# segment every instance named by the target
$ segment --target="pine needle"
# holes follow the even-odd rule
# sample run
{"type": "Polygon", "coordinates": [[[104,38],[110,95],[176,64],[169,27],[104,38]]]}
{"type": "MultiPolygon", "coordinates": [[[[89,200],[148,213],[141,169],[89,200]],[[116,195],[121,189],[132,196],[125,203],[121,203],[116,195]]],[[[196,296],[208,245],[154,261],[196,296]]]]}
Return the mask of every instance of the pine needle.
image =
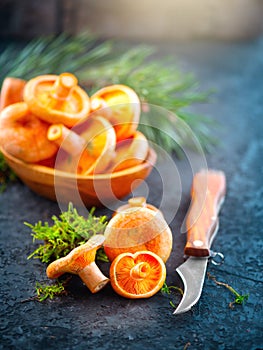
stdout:
{"type": "Polygon", "coordinates": [[[19,50],[15,45],[8,46],[4,52],[0,56],[0,63],[1,67],[0,80],[1,85],[6,76],[11,76],[27,80],[38,75],[47,74],[59,74],[66,71],[74,73],[78,72],[81,67],[87,68],[94,63],[98,64],[102,58],[106,56],[110,53],[112,45],[110,41],[95,45],[97,42],[95,38],[89,34],[82,34],[73,38],[65,34],[62,34],[56,37],[52,36],[35,39],[30,42],[23,48],[19,50]]]}
{"type": "Polygon", "coordinates": [[[154,60],[152,56],[154,49],[147,46],[139,46],[128,50],[126,53],[106,62],[103,62],[92,69],[83,70],[81,74],[84,86],[92,93],[103,86],[113,84],[123,84],[129,86],[136,91],[139,96],[142,103],[151,105],[151,113],[142,112],[139,128],[149,140],[156,144],[170,153],[174,152],[179,153],[181,147],[188,146],[189,138],[180,138],[180,134],[185,130],[178,130],[169,117],[169,113],[174,113],[179,119],[184,121],[190,128],[202,147],[208,151],[215,143],[214,137],[212,137],[211,132],[212,124],[210,118],[194,113],[186,112],[185,109],[197,103],[203,103],[208,101],[211,91],[205,92],[201,92],[198,84],[192,74],[182,72],[170,61],[166,59],[160,60],[154,60]],[[152,125],[152,117],[153,113],[161,113],[163,117],[159,117],[158,128],[152,125]],[[172,131],[172,135],[168,136],[165,132],[166,129],[172,131]],[[168,124],[164,130],[162,124],[168,124]]]}
{"type": "MultiPolygon", "coordinates": [[[[164,296],[165,294],[167,295],[171,295],[172,290],[175,291],[179,292],[182,297],[184,293],[183,291],[180,287],[174,286],[168,286],[166,282],[162,285],[161,292],[164,296]]],[[[176,309],[176,305],[174,304],[172,300],[170,300],[169,304],[175,309],[176,309]]]]}

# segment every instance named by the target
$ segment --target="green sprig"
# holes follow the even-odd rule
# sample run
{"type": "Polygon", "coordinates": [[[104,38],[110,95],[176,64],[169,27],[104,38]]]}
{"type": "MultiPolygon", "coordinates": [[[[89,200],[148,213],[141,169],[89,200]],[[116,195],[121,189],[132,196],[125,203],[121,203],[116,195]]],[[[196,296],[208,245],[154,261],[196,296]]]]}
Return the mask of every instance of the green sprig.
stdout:
{"type": "MultiPolygon", "coordinates": [[[[171,295],[172,290],[174,290],[178,292],[182,295],[184,294],[183,290],[179,287],[175,286],[168,286],[166,282],[165,282],[162,287],[161,289],[161,293],[164,294],[171,295]]],[[[173,308],[176,308],[176,306],[171,299],[169,303],[173,308]]]]}
{"type": "MultiPolygon", "coordinates": [[[[105,228],[107,223],[107,217],[105,216],[96,217],[94,214],[95,208],[92,208],[89,213],[87,219],[79,214],[77,209],[73,207],[72,203],[69,203],[68,210],[61,213],[58,217],[54,215],[52,216],[53,224],[51,225],[47,222],[42,223],[41,221],[33,225],[25,221],[25,225],[29,227],[32,231],[33,243],[37,240],[43,241],[43,244],[40,244],[37,249],[32,252],[28,257],[28,259],[33,258],[38,259],[42,262],[47,263],[65,256],[76,247],[84,243],[92,236],[96,234],[103,234],[105,228]]],[[[102,249],[98,254],[98,258],[104,261],[108,259],[102,249]]]]}
{"type": "Polygon", "coordinates": [[[215,276],[213,276],[209,273],[208,272],[208,277],[214,281],[217,285],[226,287],[230,292],[234,294],[235,298],[235,300],[229,303],[229,307],[232,308],[234,308],[234,304],[238,304],[240,305],[244,303],[244,302],[248,300],[249,294],[242,295],[237,292],[233,287],[226,283],[222,282],[216,280],[215,276]]]}
{"type": "Polygon", "coordinates": [[[36,295],[37,300],[41,302],[47,299],[51,299],[52,300],[56,296],[66,295],[67,293],[65,289],[65,281],[59,281],[57,280],[55,284],[51,285],[46,285],[39,283],[41,282],[36,282],[36,284],[35,288],[37,296],[36,295]]]}
{"type": "Polygon", "coordinates": [[[36,282],[35,288],[36,294],[35,296],[25,299],[21,301],[23,303],[31,301],[37,301],[42,302],[47,299],[51,299],[52,300],[57,296],[67,295],[68,294],[66,288],[65,288],[71,278],[71,277],[68,278],[60,281],[56,279],[56,282],[52,284],[45,284],[38,282],[36,282]]]}

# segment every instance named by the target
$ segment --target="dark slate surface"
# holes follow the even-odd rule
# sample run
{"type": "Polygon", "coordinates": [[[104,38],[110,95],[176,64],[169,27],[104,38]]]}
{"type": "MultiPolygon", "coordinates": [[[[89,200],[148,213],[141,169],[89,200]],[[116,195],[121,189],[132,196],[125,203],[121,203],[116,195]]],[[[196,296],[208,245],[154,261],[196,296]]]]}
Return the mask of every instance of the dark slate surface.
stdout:
{"type": "MultiPolygon", "coordinates": [[[[202,43],[165,45],[162,50],[171,54],[176,53],[179,64],[185,69],[195,73],[203,88],[217,88],[214,101],[197,109],[209,115],[220,123],[215,132],[222,142],[212,154],[207,156],[208,166],[226,171],[228,186],[227,196],[220,215],[220,227],[213,248],[224,253],[226,262],[217,268],[210,264],[207,270],[219,280],[229,284],[242,293],[249,293],[249,298],[245,305],[237,306],[232,310],[227,306],[234,296],[224,287],[216,286],[214,282],[206,278],[202,295],[197,305],[187,313],[175,316],[169,302],[170,298],[159,293],[148,300],[126,300],[115,294],[109,285],[97,295],[92,295],[76,276],[69,286],[70,295],[50,301],[20,303],[34,294],[35,281],[45,281],[45,266],[36,260],[26,260],[33,247],[29,229],[23,225],[24,220],[33,223],[39,220],[49,220],[52,215],[61,213],[57,204],[39,197],[20,183],[8,187],[7,191],[0,196],[1,270],[0,288],[1,292],[1,348],[6,349],[181,349],[263,349],[262,330],[262,240],[263,212],[262,208],[263,190],[263,120],[262,116],[263,86],[262,74],[263,68],[263,40],[245,43],[202,43]]],[[[180,208],[171,225],[174,236],[173,252],[167,264],[167,284],[182,285],[175,269],[183,260],[184,234],[178,234],[189,202],[189,182],[185,180],[180,208]]],[[[160,195],[155,172],[147,180],[150,190],[149,199],[157,206],[160,195]]],[[[186,167],[183,160],[175,162],[181,175],[186,167]]],[[[179,304],[180,298],[177,294],[172,300],[179,304]]],[[[104,264],[102,268],[107,274],[108,266],[104,264]]],[[[106,209],[97,213],[110,213],[106,209]]],[[[184,177],[189,178],[187,169],[184,177]]]]}

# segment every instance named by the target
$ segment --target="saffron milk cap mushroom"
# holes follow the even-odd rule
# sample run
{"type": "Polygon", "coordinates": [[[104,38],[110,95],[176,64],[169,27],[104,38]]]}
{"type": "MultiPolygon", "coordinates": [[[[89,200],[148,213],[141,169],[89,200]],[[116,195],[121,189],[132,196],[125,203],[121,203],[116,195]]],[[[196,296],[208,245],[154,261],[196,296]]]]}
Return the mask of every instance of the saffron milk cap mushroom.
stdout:
{"type": "Polygon", "coordinates": [[[145,136],[139,131],[135,131],[132,137],[119,141],[116,145],[116,154],[106,172],[114,172],[123,170],[137,165],[142,163],[146,158],[148,154],[149,149],[149,145],[147,140],[145,136]]]}
{"type": "Polygon", "coordinates": [[[48,278],[54,279],[59,277],[65,273],[69,273],[79,275],[79,276],[92,293],[95,293],[102,289],[110,280],[103,274],[95,262],[96,253],[99,248],[103,245],[105,239],[103,235],[99,234],[93,236],[84,244],[77,247],[71,251],[68,255],[53,262],[47,267],[46,273],[48,278]]]}
{"type": "Polygon", "coordinates": [[[25,80],[11,77],[6,77],[3,82],[1,89],[0,106],[0,111],[6,107],[14,103],[21,102],[23,101],[23,92],[26,82],[25,80]]]}
{"type": "Polygon", "coordinates": [[[91,112],[96,115],[98,114],[108,119],[112,124],[116,132],[117,140],[122,140],[132,136],[136,130],[139,122],[140,116],[141,111],[140,100],[136,92],[128,86],[120,84],[116,84],[114,85],[106,86],[96,92],[92,95],[90,99],[91,107],[91,112]]]}
{"type": "Polygon", "coordinates": [[[57,159],[56,168],[63,171],[76,172],[80,174],[86,175],[94,173],[103,173],[105,169],[111,161],[115,154],[116,135],[114,130],[110,123],[103,117],[98,116],[96,117],[92,117],[86,122],[84,126],[81,124],[72,129],[68,128],[62,124],[54,124],[50,126],[47,135],[48,140],[52,141],[67,152],[68,156],[64,157],[63,153],[58,152],[57,159]]]}
{"type": "Polygon", "coordinates": [[[111,285],[115,292],[124,297],[132,299],[145,298],[149,298],[158,292],[162,287],[165,281],[166,275],[166,269],[165,264],[161,258],[155,253],[148,251],[139,251],[133,254],[131,253],[123,253],[117,256],[112,263],[110,269],[110,273],[111,285]]]}
{"type": "Polygon", "coordinates": [[[35,163],[49,158],[55,155],[58,149],[57,145],[49,141],[46,136],[49,124],[39,118],[30,112],[26,103],[24,102],[18,102],[5,107],[0,114],[0,145],[11,155],[19,159],[29,163],[35,163]]]}
{"type": "Polygon", "coordinates": [[[104,233],[105,237],[104,250],[110,261],[113,261],[120,253],[133,253],[146,250],[150,251],[158,255],[165,263],[168,259],[172,249],[172,241],[173,243],[172,233],[161,211],[154,207],[148,206],[143,197],[138,197],[129,201],[128,206],[123,206],[118,209],[108,223],[104,233]]]}
{"type": "Polygon", "coordinates": [[[88,117],[90,110],[90,100],[87,94],[78,84],[78,80],[73,74],[65,72],[59,75],[44,75],[38,76],[28,81],[24,87],[23,96],[24,100],[28,105],[30,110],[36,115],[42,119],[50,123],[61,123],[69,127],[71,127],[82,120],[88,117]]]}

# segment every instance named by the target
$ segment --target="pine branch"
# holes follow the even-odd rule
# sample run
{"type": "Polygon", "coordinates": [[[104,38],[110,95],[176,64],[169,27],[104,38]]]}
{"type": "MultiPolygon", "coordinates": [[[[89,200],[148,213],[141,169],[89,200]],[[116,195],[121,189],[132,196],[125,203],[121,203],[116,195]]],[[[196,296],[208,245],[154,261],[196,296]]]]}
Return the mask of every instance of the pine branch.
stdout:
{"type": "Polygon", "coordinates": [[[0,56],[0,66],[1,64],[0,81],[1,85],[6,76],[11,76],[27,80],[38,75],[47,74],[59,74],[66,71],[74,73],[78,72],[81,67],[86,68],[95,63],[99,64],[103,58],[110,54],[112,45],[110,41],[98,44],[96,39],[92,35],[85,33],[77,36],[73,38],[65,34],[55,37],[52,36],[40,38],[33,40],[22,49],[20,50],[14,45],[10,45],[0,56]]]}
{"type": "Polygon", "coordinates": [[[198,83],[192,74],[182,72],[176,67],[172,61],[167,59],[155,60],[153,56],[155,51],[152,47],[146,46],[137,46],[114,58],[109,61],[102,62],[91,69],[83,69],[80,75],[83,84],[91,94],[106,85],[115,84],[123,84],[131,87],[139,95],[141,102],[151,105],[151,113],[142,112],[139,130],[145,133],[148,139],[170,153],[175,152],[179,155],[181,147],[189,146],[189,139],[193,144],[192,136],[189,138],[181,137],[185,131],[177,129],[168,114],[173,113],[190,127],[194,135],[205,150],[209,151],[216,141],[211,134],[212,125],[210,118],[194,113],[186,112],[187,109],[197,103],[203,103],[208,101],[212,91],[200,92],[200,88],[198,83]],[[162,118],[159,117],[158,128],[152,125],[153,113],[162,114],[162,118]],[[171,135],[167,135],[166,130],[170,130],[171,135]]]}

